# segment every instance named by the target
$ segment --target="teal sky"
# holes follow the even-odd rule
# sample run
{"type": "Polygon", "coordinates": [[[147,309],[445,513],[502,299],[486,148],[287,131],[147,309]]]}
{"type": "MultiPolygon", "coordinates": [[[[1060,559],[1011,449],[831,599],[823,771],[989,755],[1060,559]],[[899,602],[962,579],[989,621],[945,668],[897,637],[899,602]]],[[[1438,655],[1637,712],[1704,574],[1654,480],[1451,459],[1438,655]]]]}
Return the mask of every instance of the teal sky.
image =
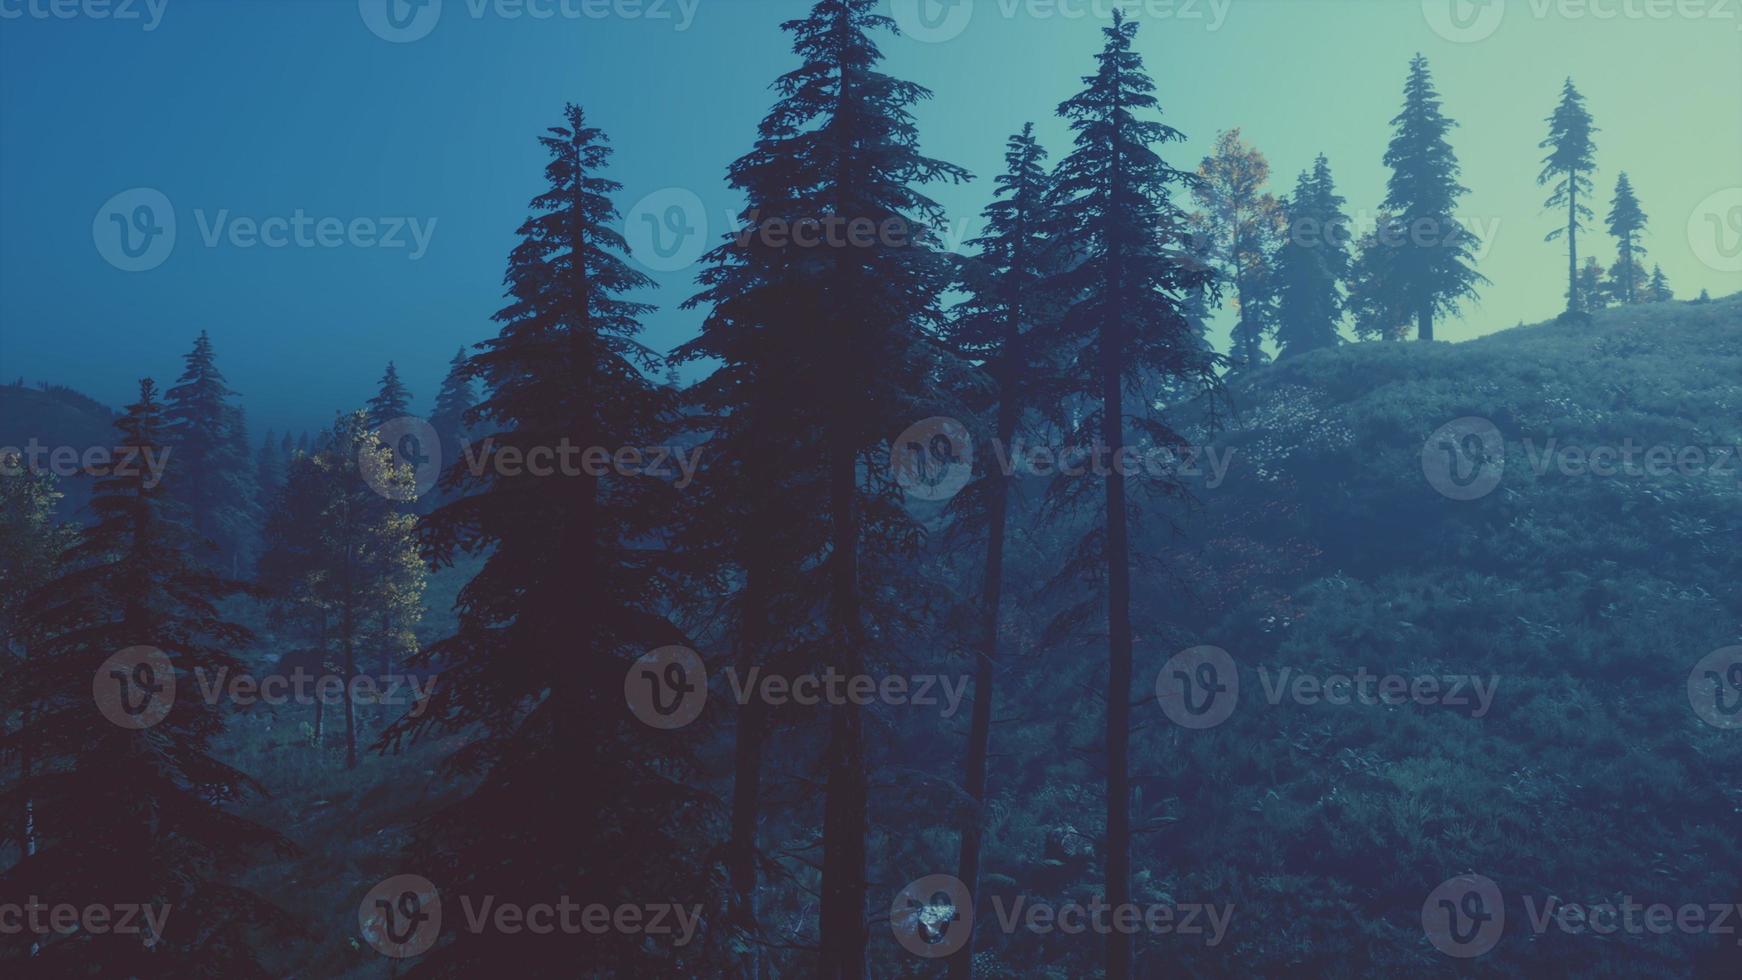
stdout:
{"type": "MultiPolygon", "coordinates": [[[[387,360],[396,360],[425,411],[453,350],[491,334],[506,253],[544,166],[535,138],[572,99],[613,136],[624,212],[649,195],[655,213],[693,193],[713,234],[736,202],[722,184],[725,166],[746,148],[770,100],[767,83],[794,63],[778,24],[810,6],[790,0],[580,0],[500,1],[444,0],[438,17],[410,23],[419,39],[391,44],[376,0],[159,0],[131,0],[137,20],[42,17],[50,0],[0,0],[0,353],[0,377],[57,380],[119,405],[142,374],[171,381],[194,333],[210,330],[232,385],[244,394],[254,428],[312,428],[368,397],[387,360]],[[176,216],[176,244],[154,269],[122,272],[99,252],[105,202],[135,187],[161,191],[176,216]],[[330,219],[337,247],[252,247],[236,219],[290,218],[330,219]],[[367,240],[396,230],[405,248],[362,247],[349,232],[360,218],[374,223],[367,240]]],[[[1158,0],[1138,7],[1139,38],[1169,122],[1192,138],[1169,153],[1176,166],[1194,166],[1220,130],[1236,127],[1270,159],[1277,193],[1323,151],[1355,216],[1369,221],[1385,187],[1381,160],[1409,58],[1419,50],[1431,60],[1470,189],[1462,215],[1489,238],[1479,268],[1493,283],[1441,336],[1453,341],[1553,316],[1563,304],[1564,251],[1541,240],[1557,219],[1541,210],[1538,145],[1564,76],[1574,77],[1598,122],[1600,213],[1621,169],[1628,171],[1652,223],[1646,244],[1680,296],[1742,290],[1742,1],[1655,5],[1647,0],[1462,4],[1455,20],[1438,0],[1158,0]]],[[[1056,160],[1067,144],[1053,108],[1076,90],[1101,40],[1090,0],[975,0],[965,21],[944,19],[935,39],[885,38],[890,70],[932,88],[936,99],[919,109],[924,151],[970,168],[980,180],[934,191],[959,223],[983,207],[1008,134],[1033,119],[1056,160]]],[[[648,341],[665,350],[691,335],[701,314],[674,309],[694,289],[692,267],[659,271],[648,341]]],[[[1588,243],[1607,264],[1615,253],[1600,224],[1588,243]]],[[[917,1],[891,0],[911,24],[917,1]]]]}

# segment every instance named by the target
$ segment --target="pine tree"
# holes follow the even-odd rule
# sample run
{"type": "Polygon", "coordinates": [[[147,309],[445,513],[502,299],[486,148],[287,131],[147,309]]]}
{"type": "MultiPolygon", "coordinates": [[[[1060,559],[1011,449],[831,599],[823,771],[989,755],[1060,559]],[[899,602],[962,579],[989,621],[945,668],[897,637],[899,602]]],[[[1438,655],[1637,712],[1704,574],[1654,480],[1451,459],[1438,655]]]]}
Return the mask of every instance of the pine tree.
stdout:
{"type": "Polygon", "coordinates": [[[1283,203],[1288,225],[1286,236],[1274,259],[1278,299],[1276,337],[1282,357],[1338,344],[1338,326],[1346,311],[1342,285],[1351,278],[1352,260],[1349,251],[1348,217],[1342,212],[1346,200],[1336,193],[1327,158],[1320,154],[1311,173],[1301,172],[1293,196],[1283,203]]]}
{"type": "Polygon", "coordinates": [[[259,449],[255,455],[255,480],[263,506],[274,498],[283,484],[285,467],[285,461],[281,451],[280,444],[272,430],[267,430],[259,449]]]}
{"type": "Polygon", "coordinates": [[[1573,282],[1573,294],[1579,311],[1594,312],[1607,306],[1606,291],[1603,280],[1603,269],[1599,261],[1594,257],[1588,257],[1573,282]]]}
{"type": "MultiPolygon", "coordinates": [[[[985,234],[969,243],[978,254],[963,266],[961,285],[968,297],[955,311],[948,335],[959,352],[984,366],[991,376],[990,428],[1001,453],[1012,452],[1020,424],[1044,402],[1045,374],[1029,334],[1037,324],[1054,318],[1046,280],[1055,270],[1049,241],[1051,180],[1043,165],[1046,155],[1029,124],[1006,142],[1006,171],[995,179],[996,199],[984,209],[985,234]]],[[[978,893],[995,675],[999,660],[1000,608],[1003,597],[1005,537],[1011,497],[1010,476],[999,469],[995,457],[983,457],[975,479],[951,500],[957,531],[984,536],[985,546],[971,717],[963,785],[973,804],[962,827],[957,876],[967,886],[971,906],[978,893]]],[[[973,942],[971,932],[967,943],[950,961],[950,976],[967,979],[972,973],[973,942]]]]}
{"type": "MultiPolygon", "coordinates": [[[[16,759],[26,744],[37,754],[37,766],[5,788],[9,809],[28,798],[36,830],[33,849],[4,875],[9,895],[54,895],[75,905],[133,903],[167,913],[160,932],[39,936],[26,932],[0,937],[6,959],[31,958],[35,975],[234,977],[264,975],[251,951],[258,928],[282,937],[288,932],[283,911],[229,882],[266,848],[292,851],[284,839],[235,815],[233,805],[259,791],[253,781],[212,756],[212,742],[224,728],[223,708],[200,694],[201,682],[243,671],[232,650],[251,642],[248,630],[223,620],[217,605],[242,587],[190,559],[188,534],[172,517],[165,490],[142,465],[120,465],[97,480],[90,508],[96,517],[65,556],[69,570],[38,593],[35,624],[49,639],[18,669],[0,694],[5,712],[30,710],[33,724],[5,740],[5,755],[16,759]],[[124,727],[91,703],[94,676],[100,691],[106,669],[119,689],[113,715],[137,720],[146,727],[124,727]],[[110,663],[120,653],[141,656],[138,668],[110,663]]],[[[159,454],[168,419],[148,379],[117,425],[125,452],[159,454]]],[[[13,824],[7,822],[7,843],[18,843],[13,824]]]]}
{"type": "Polygon", "coordinates": [[[1648,219],[1640,206],[1627,174],[1623,171],[1619,176],[1610,210],[1607,216],[1607,226],[1610,233],[1617,240],[1619,255],[1618,263],[1622,273],[1620,299],[1628,305],[1640,301],[1639,289],[1644,285],[1644,277],[1636,273],[1642,268],[1641,259],[1647,254],[1639,239],[1648,223],[1648,219]]]}
{"type": "Polygon", "coordinates": [[[393,420],[410,415],[410,403],[413,396],[401,381],[393,362],[389,361],[380,381],[377,394],[367,401],[367,418],[371,427],[377,429],[393,420]]]}
{"type": "Polygon", "coordinates": [[[1628,305],[1644,301],[1644,286],[1650,278],[1641,263],[1636,260],[1626,265],[1621,257],[1617,259],[1608,270],[1602,286],[1602,293],[1605,305],[1628,305]]]}
{"type": "Polygon", "coordinates": [[[1230,361],[1241,369],[1263,364],[1262,338],[1275,328],[1275,286],[1271,258],[1283,240],[1287,220],[1279,201],[1264,188],[1270,175],[1266,157],[1242,139],[1238,128],[1219,134],[1212,154],[1202,159],[1192,191],[1201,210],[1192,216],[1193,226],[1204,239],[1206,250],[1233,288],[1230,295],[1235,304],[1237,320],[1232,330],[1230,361]]]}
{"type": "Polygon", "coordinates": [[[1566,208],[1566,223],[1552,231],[1545,240],[1553,241],[1565,236],[1568,248],[1568,315],[1582,311],[1581,301],[1586,297],[1579,281],[1580,270],[1578,258],[1577,236],[1584,229],[1583,220],[1593,217],[1591,209],[1582,202],[1592,194],[1590,175],[1595,168],[1593,135],[1596,131],[1582,97],[1569,77],[1564,85],[1561,101],[1549,120],[1550,134],[1539,146],[1549,151],[1538,179],[1538,185],[1552,185],[1553,191],[1544,208],[1566,208]]]}
{"type": "Polygon", "coordinates": [[[1674,296],[1660,265],[1655,265],[1649,285],[1647,289],[1645,301],[1653,303],[1668,302],[1673,300],[1674,296]]]}
{"type": "Polygon", "coordinates": [[[441,384],[429,422],[441,440],[444,461],[454,461],[460,459],[467,440],[468,415],[477,403],[477,397],[472,377],[467,371],[467,356],[463,346],[451,361],[449,370],[441,384]]]}
{"type": "Polygon", "coordinates": [[[251,464],[239,411],[230,399],[234,396],[215,364],[215,352],[207,333],[202,331],[189,354],[184,356],[185,368],[176,385],[165,394],[165,434],[169,455],[167,483],[199,540],[203,540],[214,564],[232,566],[256,526],[251,511],[251,464]]]}
{"type": "Polygon", "coordinates": [[[1370,283],[1377,289],[1368,304],[1414,318],[1419,340],[1433,341],[1436,315],[1457,315],[1461,300],[1476,296],[1475,286],[1488,282],[1470,266],[1480,241],[1457,221],[1452,211],[1467,190],[1457,182],[1461,169],[1446,136],[1457,124],[1443,115],[1426,59],[1418,54],[1411,63],[1403,110],[1391,121],[1396,131],[1383,160],[1392,170],[1382,210],[1391,217],[1376,234],[1376,245],[1390,252],[1373,256],[1372,267],[1384,267],[1384,276],[1370,283]]]}
{"type": "MultiPolygon", "coordinates": [[[[1085,90],[1059,107],[1075,134],[1074,149],[1057,167],[1056,243],[1073,264],[1050,284],[1067,306],[1054,333],[1058,352],[1068,366],[1067,395],[1083,400],[1086,410],[1067,440],[1078,448],[1091,446],[1115,460],[1126,445],[1126,392],[1131,383],[1147,376],[1208,379],[1215,365],[1197,343],[1185,311],[1191,295],[1214,281],[1212,272],[1192,260],[1188,218],[1171,198],[1172,188],[1192,188],[1197,178],[1168,166],[1155,147],[1184,139],[1182,133],[1152,118],[1159,112],[1153,84],[1133,46],[1137,25],[1116,11],[1094,74],[1084,77],[1085,90]]],[[[1130,511],[1125,478],[1116,467],[1105,478],[1104,525],[1083,542],[1065,572],[1085,571],[1088,562],[1103,561],[1110,669],[1106,694],[1107,790],[1106,900],[1116,908],[1131,898],[1129,753],[1132,659],[1130,511]]],[[[1113,931],[1108,936],[1107,977],[1122,980],[1133,973],[1132,937],[1113,931]]],[[[1133,418],[1146,449],[1174,448],[1185,441],[1158,417],[1133,418]]],[[[1056,480],[1048,494],[1061,503],[1077,496],[1088,481],[1056,480]]],[[[1161,491],[1180,490],[1173,482],[1160,478],[1143,484],[1161,491]]]]}
{"type": "MultiPolygon", "coordinates": [[[[478,733],[446,760],[447,772],[478,774],[470,794],[421,825],[407,857],[447,894],[497,897],[501,903],[551,902],[552,896],[583,895],[608,904],[660,900],[712,906],[708,869],[697,848],[715,814],[706,794],[695,789],[687,738],[656,732],[633,718],[624,701],[625,678],[634,659],[685,638],[661,613],[674,583],[658,528],[677,507],[670,484],[641,474],[541,476],[510,462],[532,448],[657,446],[670,412],[670,395],[647,376],[659,360],[636,339],[649,307],[619,297],[651,282],[628,266],[613,195],[620,185],[600,174],[612,153],[605,135],[568,104],[561,123],[540,137],[548,187],[535,197],[508,261],[506,306],[494,316],[501,330],[469,359],[468,369],[489,391],[473,413],[485,435],[476,474],[459,463],[447,470],[442,485],[457,496],[428,515],[419,527],[426,558],[441,568],[463,553],[487,556],[458,598],[456,631],[423,650],[416,660],[443,670],[424,715],[395,720],[383,737],[382,748],[444,732],[478,733]],[[514,814],[514,833],[501,833],[502,814],[514,814]]],[[[673,963],[649,963],[661,955],[633,935],[505,934],[462,932],[421,964],[435,975],[572,975],[578,962],[599,973],[681,973],[690,949],[669,950],[673,963]]]]}

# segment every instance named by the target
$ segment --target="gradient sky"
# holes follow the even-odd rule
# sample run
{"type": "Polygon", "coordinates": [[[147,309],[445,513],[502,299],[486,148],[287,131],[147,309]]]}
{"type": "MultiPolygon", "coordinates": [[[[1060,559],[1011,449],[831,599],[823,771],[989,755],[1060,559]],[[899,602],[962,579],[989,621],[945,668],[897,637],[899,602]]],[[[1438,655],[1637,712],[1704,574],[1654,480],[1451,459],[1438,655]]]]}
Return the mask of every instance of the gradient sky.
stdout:
{"type": "MultiPolygon", "coordinates": [[[[40,16],[54,0],[0,2],[0,379],[55,380],[120,406],[144,374],[171,382],[195,333],[210,330],[231,385],[243,394],[253,430],[318,427],[370,395],[386,361],[395,359],[425,412],[453,351],[492,333],[505,257],[545,163],[535,138],[572,99],[613,136],[624,212],[649,195],[655,214],[694,193],[713,234],[736,203],[722,179],[769,105],[768,82],[795,63],[778,23],[809,8],[799,0],[683,0],[603,0],[566,0],[573,15],[534,19],[519,0],[445,0],[436,19],[411,22],[418,39],[390,44],[378,0],[152,0],[128,0],[137,20],[89,17],[113,0],[59,0],[75,17],[40,16]],[[414,219],[430,236],[416,259],[411,248],[206,246],[203,232],[218,220],[287,218],[300,211],[311,219],[414,219]],[[176,246],[150,271],[122,272],[99,253],[100,212],[113,196],[138,187],[162,191],[176,214],[176,246]]],[[[1194,166],[1221,129],[1236,127],[1270,159],[1277,193],[1319,152],[1327,154],[1353,213],[1367,223],[1384,193],[1383,153],[1411,54],[1430,58],[1470,189],[1462,214],[1491,237],[1479,267],[1494,283],[1441,337],[1454,341],[1553,316],[1563,304],[1564,251],[1541,240],[1557,219],[1541,210],[1538,143],[1567,74],[1583,89],[1598,125],[1600,213],[1621,169],[1627,170],[1653,223],[1647,245],[1680,296],[1742,290],[1742,272],[1721,246],[1742,242],[1742,0],[1713,0],[1662,19],[1644,16],[1657,0],[1528,0],[1459,6],[1464,19],[1447,19],[1445,0],[1160,0],[1139,11],[1140,41],[1169,122],[1192,138],[1169,152],[1175,166],[1194,166]]],[[[944,20],[931,39],[884,38],[890,69],[935,91],[919,112],[925,152],[968,167],[981,179],[934,193],[959,220],[983,207],[1008,134],[1032,119],[1057,160],[1067,141],[1053,109],[1076,90],[1101,40],[1090,0],[975,0],[967,20],[944,20]]],[[[665,350],[691,335],[701,314],[673,308],[694,291],[692,267],[658,271],[648,342],[665,350]]],[[[1589,241],[1607,263],[1614,245],[1600,234],[1589,241]]],[[[890,0],[908,22],[921,0],[890,0]]]]}

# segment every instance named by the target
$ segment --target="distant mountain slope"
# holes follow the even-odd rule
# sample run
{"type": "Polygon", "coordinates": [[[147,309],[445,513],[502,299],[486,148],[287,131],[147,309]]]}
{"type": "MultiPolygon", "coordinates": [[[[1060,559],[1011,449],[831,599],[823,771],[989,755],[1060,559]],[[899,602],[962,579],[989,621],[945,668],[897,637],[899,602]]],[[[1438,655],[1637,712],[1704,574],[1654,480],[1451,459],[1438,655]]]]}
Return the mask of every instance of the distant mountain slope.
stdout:
{"type": "MultiPolygon", "coordinates": [[[[25,454],[34,443],[48,453],[59,447],[70,447],[81,455],[92,446],[115,447],[117,436],[113,424],[116,412],[69,388],[54,386],[46,389],[9,384],[0,387],[0,450],[16,449],[25,454]]],[[[59,488],[63,494],[60,510],[64,517],[72,518],[89,498],[91,480],[87,477],[74,475],[60,479],[59,488]]]]}

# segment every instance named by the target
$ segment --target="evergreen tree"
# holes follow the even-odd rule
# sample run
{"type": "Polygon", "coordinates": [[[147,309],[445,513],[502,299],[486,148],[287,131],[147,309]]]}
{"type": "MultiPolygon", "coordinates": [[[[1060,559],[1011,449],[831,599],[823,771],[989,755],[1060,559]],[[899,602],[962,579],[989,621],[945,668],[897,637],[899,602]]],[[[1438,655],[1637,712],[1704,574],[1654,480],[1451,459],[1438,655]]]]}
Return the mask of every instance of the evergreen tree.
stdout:
{"type": "MultiPolygon", "coordinates": [[[[266,537],[268,549],[261,562],[262,583],[281,601],[324,612],[335,620],[330,638],[337,645],[333,659],[347,688],[359,673],[359,650],[377,651],[383,660],[378,674],[387,675],[410,650],[405,633],[417,623],[425,578],[414,539],[415,517],[403,513],[383,487],[415,481],[408,468],[395,462],[392,450],[375,440],[364,412],[340,415],[321,451],[294,461],[291,477],[270,514],[266,537]]],[[[357,767],[357,719],[353,697],[344,698],[346,769],[357,767]]]]}
{"type": "Polygon", "coordinates": [[[1673,300],[1674,296],[1660,265],[1655,264],[1649,285],[1647,289],[1645,301],[1653,303],[1666,302],[1673,300]]]}
{"type": "MultiPolygon", "coordinates": [[[[955,309],[949,337],[962,354],[985,366],[991,377],[990,428],[999,450],[982,458],[974,479],[951,500],[958,531],[984,536],[983,586],[979,600],[973,700],[963,785],[973,804],[963,822],[957,877],[967,886],[971,905],[978,894],[995,674],[999,662],[1000,608],[1003,598],[1005,540],[1012,479],[997,466],[997,454],[1012,452],[1019,425],[1045,401],[1046,377],[1029,334],[1036,324],[1054,318],[1046,281],[1054,270],[1048,236],[1051,180],[1043,165],[1046,155],[1029,124],[1006,142],[1006,171],[995,179],[997,198],[984,209],[985,234],[969,243],[979,254],[963,266],[961,286],[969,297],[955,309]]],[[[973,942],[971,932],[966,946],[952,956],[950,974],[967,979],[972,973],[973,942]]]]}
{"type": "MultiPolygon", "coordinates": [[[[1054,239],[1072,264],[1050,283],[1066,307],[1053,334],[1067,370],[1066,396],[1081,399],[1085,409],[1067,439],[1076,448],[1092,447],[1116,460],[1126,445],[1126,394],[1131,383],[1147,376],[1210,380],[1215,363],[1197,344],[1185,312],[1191,294],[1212,284],[1213,273],[1191,260],[1188,218],[1170,197],[1173,187],[1192,188],[1197,178],[1168,166],[1155,147],[1184,139],[1183,134],[1153,118],[1159,111],[1153,84],[1133,46],[1137,25],[1116,11],[1095,71],[1084,78],[1085,89],[1059,107],[1075,134],[1074,148],[1055,171],[1058,200],[1054,239]]],[[[1116,467],[1105,477],[1104,524],[1083,541],[1063,574],[1091,573],[1105,583],[1109,668],[1106,704],[1107,793],[1106,900],[1114,908],[1131,900],[1129,752],[1132,660],[1130,509],[1124,475],[1116,467]]],[[[1172,448],[1185,441],[1160,418],[1147,413],[1132,418],[1145,449],[1172,448]]],[[[1107,977],[1122,980],[1133,974],[1132,938],[1115,930],[1108,934],[1107,977]]],[[[1088,480],[1055,480],[1049,495],[1062,505],[1078,498],[1088,480]]],[[[1180,490],[1170,479],[1143,482],[1160,491],[1180,490]]],[[[1133,399],[1132,409],[1146,409],[1143,399],[1133,399]]]]}
{"type": "Polygon", "coordinates": [[[1579,311],[1596,312],[1607,305],[1606,290],[1603,278],[1603,269],[1599,261],[1594,257],[1587,257],[1573,283],[1573,294],[1579,311]]]}
{"type": "Polygon", "coordinates": [[[1343,285],[1352,275],[1352,261],[1349,251],[1348,217],[1343,212],[1345,199],[1336,193],[1327,158],[1320,154],[1311,173],[1301,172],[1293,196],[1283,203],[1288,225],[1286,237],[1274,260],[1278,298],[1276,335],[1281,357],[1335,345],[1339,342],[1338,327],[1345,310],[1343,285]]]}
{"type": "MultiPolygon", "coordinates": [[[[217,605],[243,588],[190,559],[188,533],[172,518],[165,492],[145,467],[131,464],[97,479],[90,507],[95,516],[66,556],[68,570],[37,594],[36,626],[49,639],[19,668],[0,696],[6,712],[30,711],[30,728],[7,737],[3,752],[14,760],[30,745],[38,764],[4,788],[8,812],[29,799],[34,825],[33,850],[0,876],[8,896],[49,895],[78,906],[131,903],[168,913],[142,935],[115,932],[41,936],[26,931],[0,937],[5,959],[29,959],[35,976],[225,977],[265,975],[250,951],[258,930],[286,934],[282,910],[228,881],[248,867],[262,846],[291,851],[284,839],[235,815],[232,806],[259,790],[252,780],[212,756],[212,743],[225,726],[221,706],[200,695],[200,682],[244,669],[231,651],[251,641],[248,630],[223,620],[217,605]],[[111,712],[92,705],[92,691],[120,684],[111,712]],[[111,717],[137,719],[144,727],[125,727],[111,717]],[[114,665],[112,659],[122,653],[143,658],[114,665]]],[[[128,453],[158,453],[169,421],[148,379],[117,425],[128,453]]],[[[15,824],[7,821],[6,843],[19,843],[15,824]]]]}
{"type": "Polygon", "coordinates": [[[1436,315],[1456,315],[1463,299],[1476,297],[1476,286],[1488,282],[1470,266],[1480,241],[1457,221],[1452,211],[1467,190],[1457,182],[1461,169],[1446,136],[1457,124],[1443,115],[1426,59],[1418,54],[1411,62],[1403,110],[1391,121],[1396,130],[1383,160],[1392,169],[1382,210],[1391,217],[1376,233],[1376,244],[1389,252],[1375,255],[1371,268],[1384,267],[1384,276],[1368,283],[1378,291],[1368,297],[1368,306],[1399,312],[1414,319],[1419,340],[1433,341],[1436,315]]]}
{"type": "Polygon", "coordinates": [[[263,504],[272,500],[283,485],[285,470],[285,459],[281,451],[280,444],[272,430],[268,430],[259,449],[255,455],[255,481],[258,489],[259,497],[263,504]]]}
{"type": "MultiPolygon", "coordinates": [[[[714,813],[705,794],[695,788],[686,741],[636,722],[624,702],[625,678],[634,659],[685,638],[661,613],[673,582],[656,530],[676,508],[670,484],[640,474],[541,476],[503,461],[534,448],[655,446],[668,417],[670,395],[645,375],[659,360],[636,340],[647,306],[619,297],[651,282],[626,264],[612,180],[599,175],[611,152],[605,135],[568,104],[561,123],[542,135],[548,187],[535,197],[508,261],[506,306],[494,316],[502,329],[469,359],[468,369],[489,391],[473,415],[489,434],[477,474],[456,463],[442,484],[455,495],[419,525],[426,558],[440,568],[463,553],[487,556],[457,598],[457,630],[419,653],[416,663],[437,663],[443,672],[424,715],[399,717],[383,735],[383,749],[429,733],[477,733],[446,761],[446,772],[478,775],[468,795],[419,826],[408,859],[447,893],[496,897],[502,904],[549,902],[553,896],[584,895],[603,903],[642,903],[649,894],[679,904],[706,903],[712,888],[698,846],[714,813]],[[503,814],[514,814],[514,833],[501,833],[503,814]]],[[[508,934],[462,932],[421,964],[434,975],[476,976],[483,972],[569,977],[581,962],[590,971],[615,973],[686,972],[678,961],[654,966],[649,958],[691,956],[691,949],[654,949],[634,935],[508,934]]]]}
{"type": "Polygon", "coordinates": [[[410,415],[411,393],[400,380],[393,362],[389,361],[380,382],[377,394],[367,401],[368,412],[367,417],[370,427],[377,429],[395,419],[410,415]]]}
{"type": "Polygon", "coordinates": [[[465,445],[469,414],[478,401],[472,377],[468,372],[466,352],[463,346],[451,361],[449,370],[441,384],[429,422],[441,440],[444,461],[452,462],[460,459],[465,445]]]}
{"type": "Polygon", "coordinates": [[[1566,224],[1551,231],[1546,240],[1553,241],[1565,236],[1568,248],[1569,269],[1567,314],[1575,314],[1586,308],[1580,302],[1588,296],[1579,283],[1580,272],[1577,243],[1578,233],[1584,230],[1583,220],[1593,217],[1591,209],[1581,201],[1592,194],[1590,175],[1595,169],[1593,135],[1596,131],[1583,99],[1570,78],[1564,84],[1561,101],[1549,120],[1550,134],[1539,146],[1549,151],[1538,179],[1539,185],[1552,185],[1553,191],[1544,208],[1566,208],[1566,224]]]}
{"type": "Polygon", "coordinates": [[[1623,275],[1619,284],[1621,301],[1630,304],[1640,301],[1639,290],[1645,283],[1644,277],[1637,272],[1642,269],[1641,259],[1647,254],[1639,239],[1648,223],[1648,219],[1640,206],[1627,174],[1623,171],[1619,176],[1607,221],[1608,231],[1617,240],[1619,255],[1618,263],[1623,275]]]}
{"type": "Polygon", "coordinates": [[[185,370],[165,396],[164,434],[169,452],[167,482],[199,541],[213,554],[213,563],[232,566],[253,532],[251,462],[238,408],[231,401],[233,394],[215,364],[215,352],[207,333],[202,331],[190,352],[184,356],[185,370]]]}
{"type": "Polygon", "coordinates": [[[1641,262],[1635,261],[1625,265],[1623,258],[1618,258],[1608,270],[1601,290],[1605,305],[1627,305],[1644,301],[1644,286],[1650,279],[1641,262]]]}
{"type": "Polygon", "coordinates": [[[1232,329],[1230,361],[1237,367],[1255,367],[1264,363],[1263,337],[1275,327],[1275,281],[1270,259],[1283,240],[1287,219],[1278,200],[1264,188],[1270,175],[1266,157],[1242,139],[1239,128],[1219,134],[1213,152],[1202,160],[1192,192],[1201,210],[1192,216],[1193,226],[1203,238],[1206,250],[1232,287],[1230,295],[1236,306],[1237,321],[1232,329]]]}

